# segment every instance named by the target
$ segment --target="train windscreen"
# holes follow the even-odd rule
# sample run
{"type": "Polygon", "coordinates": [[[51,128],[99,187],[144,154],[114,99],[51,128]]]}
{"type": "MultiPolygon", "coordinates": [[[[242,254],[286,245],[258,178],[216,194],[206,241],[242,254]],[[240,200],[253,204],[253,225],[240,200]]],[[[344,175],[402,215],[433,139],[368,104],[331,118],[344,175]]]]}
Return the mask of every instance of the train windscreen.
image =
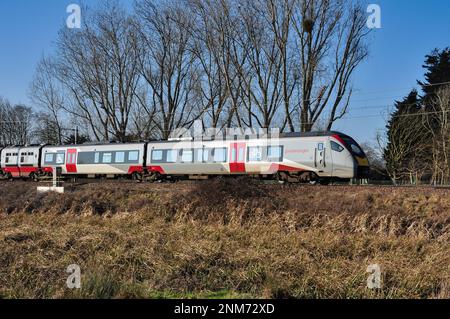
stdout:
{"type": "Polygon", "coordinates": [[[344,141],[350,148],[353,154],[360,157],[365,157],[365,153],[364,152],[356,142],[352,139],[348,137],[342,137],[342,138],[344,141]]]}

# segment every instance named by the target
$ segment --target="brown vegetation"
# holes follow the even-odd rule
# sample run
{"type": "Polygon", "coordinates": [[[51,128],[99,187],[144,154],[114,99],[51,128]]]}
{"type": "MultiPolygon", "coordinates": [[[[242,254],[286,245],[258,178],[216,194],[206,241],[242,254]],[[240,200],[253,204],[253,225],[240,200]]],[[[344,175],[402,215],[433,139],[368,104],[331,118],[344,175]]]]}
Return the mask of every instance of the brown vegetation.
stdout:
{"type": "Polygon", "coordinates": [[[449,190],[426,188],[337,187],[254,184],[244,180],[218,180],[198,183],[157,184],[105,183],[68,187],[66,194],[37,195],[35,183],[0,183],[0,296],[7,298],[29,297],[34,298],[103,298],[177,297],[362,298],[450,298],[450,209],[449,190]],[[66,289],[66,267],[76,263],[82,268],[82,290],[66,289]],[[367,265],[378,263],[382,271],[382,289],[375,291],[366,288],[367,265]]]}

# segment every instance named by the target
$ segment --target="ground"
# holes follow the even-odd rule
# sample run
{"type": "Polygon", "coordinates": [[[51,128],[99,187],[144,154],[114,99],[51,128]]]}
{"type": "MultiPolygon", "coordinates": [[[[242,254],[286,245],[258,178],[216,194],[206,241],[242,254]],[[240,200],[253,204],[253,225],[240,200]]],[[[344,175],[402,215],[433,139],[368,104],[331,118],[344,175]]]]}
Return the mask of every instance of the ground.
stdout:
{"type": "Polygon", "coordinates": [[[23,182],[0,182],[0,298],[237,298],[450,298],[450,190],[429,188],[407,188],[356,186],[316,186],[255,184],[247,180],[218,180],[192,183],[146,184],[107,182],[67,186],[65,194],[36,195],[36,184],[23,182]],[[72,290],[66,287],[67,267],[73,264],[81,266],[81,288],[72,290]],[[381,270],[381,289],[367,289],[367,266],[378,264],[381,270]]]}

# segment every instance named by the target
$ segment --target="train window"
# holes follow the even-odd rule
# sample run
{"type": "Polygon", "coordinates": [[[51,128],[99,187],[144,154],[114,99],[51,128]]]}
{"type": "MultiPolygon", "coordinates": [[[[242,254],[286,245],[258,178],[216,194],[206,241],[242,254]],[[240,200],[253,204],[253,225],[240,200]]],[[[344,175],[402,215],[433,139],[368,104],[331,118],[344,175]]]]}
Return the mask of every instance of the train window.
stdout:
{"type": "Polygon", "coordinates": [[[97,164],[100,162],[100,154],[101,153],[97,152],[94,154],[94,163],[97,164]]]}
{"type": "Polygon", "coordinates": [[[240,162],[244,162],[245,160],[245,152],[244,148],[239,148],[238,155],[238,161],[240,162]]]}
{"type": "Polygon", "coordinates": [[[349,138],[343,138],[343,139],[350,147],[353,153],[358,156],[364,156],[364,152],[362,150],[353,139],[349,138]]]}
{"type": "Polygon", "coordinates": [[[45,163],[53,163],[54,161],[54,154],[46,154],[45,157],[45,163]]]}
{"type": "Polygon", "coordinates": [[[263,153],[262,147],[258,147],[248,147],[248,160],[249,162],[262,161],[263,153]]]}
{"type": "Polygon", "coordinates": [[[283,147],[281,146],[269,146],[267,150],[268,158],[269,161],[277,161],[282,162],[283,160],[283,147]]]}
{"type": "Polygon", "coordinates": [[[204,149],[203,152],[203,161],[205,162],[209,162],[210,152],[210,150],[208,149],[204,149]]]}
{"type": "Polygon", "coordinates": [[[95,163],[97,163],[98,163],[99,153],[87,152],[79,152],[78,155],[77,164],[81,165],[85,165],[92,164],[94,163],[94,160],[98,160],[95,163]]]}
{"type": "Polygon", "coordinates": [[[69,153],[67,156],[67,162],[68,164],[72,164],[73,159],[72,158],[72,153],[69,153]]]}
{"type": "Polygon", "coordinates": [[[363,152],[360,147],[354,144],[351,144],[352,151],[357,155],[361,155],[359,156],[363,155],[363,152]]]}
{"type": "MultiPolygon", "coordinates": [[[[139,160],[139,151],[130,151],[128,154],[128,161],[131,162],[138,162],[139,160]]],[[[161,154],[161,158],[162,160],[162,156],[161,154]]]]}
{"type": "Polygon", "coordinates": [[[107,164],[111,163],[112,161],[112,153],[103,153],[102,159],[102,163],[107,164]]]}
{"type": "Polygon", "coordinates": [[[152,153],[152,161],[162,161],[163,159],[163,151],[161,150],[154,150],[152,153]]]}
{"type": "Polygon", "coordinates": [[[57,153],[56,156],[56,164],[64,164],[65,160],[65,153],[57,153]]]}
{"type": "Polygon", "coordinates": [[[124,163],[125,161],[125,152],[116,152],[115,155],[115,162],[118,163],[124,163]]]}
{"type": "Polygon", "coordinates": [[[331,149],[334,151],[338,152],[342,152],[344,149],[344,147],[343,147],[337,143],[333,141],[331,141],[331,149]]]}
{"type": "Polygon", "coordinates": [[[197,152],[197,162],[202,163],[207,163],[209,159],[209,154],[210,150],[208,149],[198,149],[197,152]]]}
{"type": "Polygon", "coordinates": [[[23,163],[25,162],[25,157],[23,156],[21,156],[21,158],[20,162],[23,163]]]}
{"type": "Polygon", "coordinates": [[[9,163],[9,157],[6,157],[5,159],[5,163],[9,163]]]}
{"type": "Polygon", "coordinates": [[[214,162],[217,163],[221,163],[226,162],[226,153],[227,149],[225,148],[217,148],[215,149],[214,150],[214,162]]]}
{"type": "Polygon", "coordinates": [[[193,161],[193,150],[182,150],[182,154],[181,159],[183,163],[192,163],[193,161]]]}
{"type": "Polygon", "coordinates": [[[166,162],[169,163],[176,163],[177,161],[177,150],[167,150],[166,157],[166,162]]]}

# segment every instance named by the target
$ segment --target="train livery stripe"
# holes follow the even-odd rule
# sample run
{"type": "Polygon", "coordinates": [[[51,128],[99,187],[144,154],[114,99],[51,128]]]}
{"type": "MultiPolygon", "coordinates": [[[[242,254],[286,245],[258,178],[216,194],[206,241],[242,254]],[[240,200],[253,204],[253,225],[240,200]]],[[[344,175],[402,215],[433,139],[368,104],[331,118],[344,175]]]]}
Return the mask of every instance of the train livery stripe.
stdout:
{"type": "Polygon", "coordinates": [[[130,166],[129,171],[128,169],[128,174],[138,173],[142,173],[143,171],[143,166],[130,166]]]}
{"type": "Polygon", "coordinates": [[[18,167],[5,167],[4,170],[5,173],[9,173],[12,175],[10,176],[16,177],[20,177],[20,168],[18,167]]]}
{"type": "Polygon", "coordinates": [[[164,169],[160,166],[150,166],[146,168],[151,172],[156,172],[161,174],[165,174],[165,173],[164,169]]]}
{"type": "Polygon", "coordinates": [[[4,170],[4,172],[9,173],[14,177],[28,176],[32,173],[38,172],[39,169],[36,167],[6,167],[2,170],[4,170]]]}

